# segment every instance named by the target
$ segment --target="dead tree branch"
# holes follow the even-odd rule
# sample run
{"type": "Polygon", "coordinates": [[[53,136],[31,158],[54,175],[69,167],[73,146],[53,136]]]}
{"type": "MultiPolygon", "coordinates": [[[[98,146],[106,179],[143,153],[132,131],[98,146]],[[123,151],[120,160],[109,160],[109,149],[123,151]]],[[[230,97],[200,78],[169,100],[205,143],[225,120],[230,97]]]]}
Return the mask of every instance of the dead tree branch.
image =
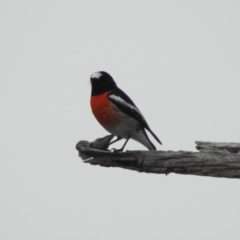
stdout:
{"type": "Polygon", "coordinates": [[[109,143],[114,136],[110,135],[99,139],[93,142],[79,141],[76,147],[79,152],[79,156],[87,163],[94,165],[98,165],[106,167],[118,167],[133,170],[140,172],[164,174],[173,173],[184,174],[188,174],[202,176],[222,177],[229,178],[240,178],[240,143],[228,143],[206,142],[196,141],[198,152],[180,151],[175,152],[173,151],[138,151],[116,152],[112,152],[107,149],[109,143]]]}

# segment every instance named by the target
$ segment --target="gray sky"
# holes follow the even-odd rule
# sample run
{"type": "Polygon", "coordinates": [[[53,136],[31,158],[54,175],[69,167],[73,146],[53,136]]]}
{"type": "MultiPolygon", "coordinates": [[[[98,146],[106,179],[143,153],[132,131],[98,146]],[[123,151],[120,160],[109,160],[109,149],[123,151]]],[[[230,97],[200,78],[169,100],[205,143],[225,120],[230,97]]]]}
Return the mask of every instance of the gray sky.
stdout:
{"type": "MultiPolygon", "coordinates": [[[[240,180],[233,180],[190,176],[170,175],[166,176],[133,172],[128,170],[103,168],[84,164],[78,155],[74,145],[80,140],[93,140],[108,134],[97,122],[91,112],[89,103],[91,90],[89,78],[93,72],[101,70],[109,72],[124,91],[129,94],[143,114],[153,130],[164,144],[159,145],[153,140],[158,149],[195,151],[194,141],[240,142],[240,114],[238,110],[240,95],[240,1],[212,1],[0,1],[0,101],[1,107],[0,132],[1,156],[0,167],[0,239],[49,240],[81,239],[94,240],[150,239],[185,240],[240,239],[240,180]]],[[[127,146],[128,150],[138,149],[145,150],[144,146],[131,140],[127,146]]],[[[123,141],[114,147],[121,147],[123,141]]]]}

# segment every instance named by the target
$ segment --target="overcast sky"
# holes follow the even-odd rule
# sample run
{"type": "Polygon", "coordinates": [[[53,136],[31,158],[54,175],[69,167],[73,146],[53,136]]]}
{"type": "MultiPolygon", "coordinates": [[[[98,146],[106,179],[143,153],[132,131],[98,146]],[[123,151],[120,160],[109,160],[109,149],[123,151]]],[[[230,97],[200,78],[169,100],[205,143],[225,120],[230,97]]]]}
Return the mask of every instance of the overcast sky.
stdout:
{"type": "MultiPolygon", "coordinates": [[[[0,101],[1,107],[0,130],[0,239],[43,240],[94,240],[153,239],[176,240],[211,240],[240,239],[240,180],[222,179],[171,174],[167,176],[163,175],[139,173],[121,169],[93,166],[83,163],[75,149],[78,140],[93,140],[108,134],[96,121],[90,109],[90,76],[93,72],[103,70],[111,74],[117,83],[133,100],[145,117],[152,129],[163,143],[162,147],[153,139],[157,149],[195,151],[195,141],[240,142],[240,113],[239,109],[240,93],[240,1],[234,1],[79,1],[7,1],[0,0],[0,101]]],[[[141,144],[130,140],[126,150],[146,150],[141,144]]],[[[122,140],[116,147],[122,146],[122,140]]]]}

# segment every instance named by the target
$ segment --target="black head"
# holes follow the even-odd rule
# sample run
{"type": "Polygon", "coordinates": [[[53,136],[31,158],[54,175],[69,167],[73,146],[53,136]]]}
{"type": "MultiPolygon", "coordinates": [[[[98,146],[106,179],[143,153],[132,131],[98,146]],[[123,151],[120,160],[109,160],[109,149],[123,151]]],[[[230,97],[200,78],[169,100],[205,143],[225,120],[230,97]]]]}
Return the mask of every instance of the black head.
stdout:
{"type": "Polygon", "coordinates": [[[107,73],[103,71],[99,71],[92,74],[90,78],[91,79],[92,89],[92,96],[102,94],[102,93],[110,91],[116,88],[117,86],[115,82],[111,76],[107,73]]]}

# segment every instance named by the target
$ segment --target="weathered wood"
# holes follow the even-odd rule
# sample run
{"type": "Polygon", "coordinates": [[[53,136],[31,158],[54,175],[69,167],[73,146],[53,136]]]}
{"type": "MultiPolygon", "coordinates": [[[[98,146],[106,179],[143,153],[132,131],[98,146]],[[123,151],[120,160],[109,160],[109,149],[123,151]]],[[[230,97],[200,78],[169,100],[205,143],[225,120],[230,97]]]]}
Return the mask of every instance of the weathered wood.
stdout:
{"type": "Polygon", "coordinates": [[[240,151],[240,143],[229,143],[223,142],[225,143],[215,142],[207,142],[197,141],[195,142],[197,145],[196,147],[200,152],[205,151],[205,152],[208,151],[225,150],[231,153],[239,153],[240,151]]]}
{"type": "Polygon", "coordinates": [[[76,147],[79,152],[79,156],[87,163],[94,165],[98,165],[106,167],[118,167],[142,172],[151,173],[166,174],[170,173],[187,174],[202,176],[222,177],[229,178],[240,178],[240,143],[228,143],[206,142],[196,141],[197,146],[195,147],[201,152],[177,151],[178,152],[170,151],[137,151],[117,152],[113,152],[106,150],[109,143],[114,136],[110,135],[103,138],[98,139],[94,142],[80,141],[76,147]]]}

